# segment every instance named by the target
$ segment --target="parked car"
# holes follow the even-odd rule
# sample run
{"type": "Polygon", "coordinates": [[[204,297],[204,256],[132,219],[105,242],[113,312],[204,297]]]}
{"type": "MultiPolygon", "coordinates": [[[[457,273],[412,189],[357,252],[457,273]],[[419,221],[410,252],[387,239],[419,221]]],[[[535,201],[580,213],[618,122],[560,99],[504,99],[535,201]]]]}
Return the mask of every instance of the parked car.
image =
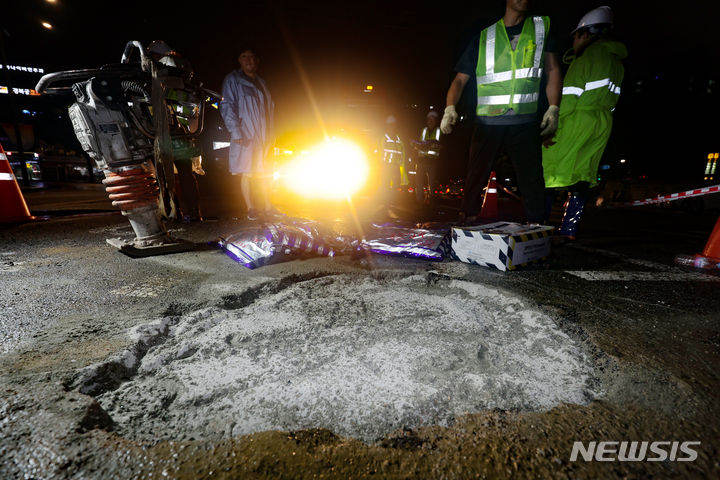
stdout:
{"type": "Polygon", "coordinates": [[[435,193],[441,197],[449,199],[454,198],[459,198],[463,197],[464,191],[464,179],[450,179],[446,183],[438,185],[438,189],[435,193]]]}
{"type": "Polygon", "coordinates": [[[24,155],[22,159],[17,151],[5,151],[6,155],[16,177],[19,180],[23,179],[23,164],[27,171],[29,180],[34,181],[38,181],[42,180],[42,172],[40,166],[40,155],[35,152],[24,152],[24,155]]]}

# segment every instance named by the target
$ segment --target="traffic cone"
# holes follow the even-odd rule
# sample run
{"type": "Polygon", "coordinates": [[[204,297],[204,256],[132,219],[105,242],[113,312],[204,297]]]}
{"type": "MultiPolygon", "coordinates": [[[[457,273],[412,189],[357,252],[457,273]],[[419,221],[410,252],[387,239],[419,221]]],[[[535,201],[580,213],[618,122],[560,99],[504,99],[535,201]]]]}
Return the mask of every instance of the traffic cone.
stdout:
{"type": "Polygon", "coordinates": [[[703,256],[714,259],[720,263],[720,217],[719,217],[712,232],[703,252],[703,256]]]}
{"type": "Polygon", "coordinates": [[[31,215],[22,195],[20,188],[16,180],[11,166],[1,145],[0,146],[0,223],[13,223],[26,221],[35,219],[31,215]]]}
{"type": "Polygon", "coordinates": [[[491,171],[490,177],[479,216],[479,218],[498,218],[498,199],[496,175],[495,171],[491,171]]]}
{"type": "Polygon", "coordinates": [[[702,254],[690,255],[679,255],[675,257],[675,263],[686,266],[703,269],[716,269],[720,268],[720,217],[719,217],[704,249],[702,254]]]}

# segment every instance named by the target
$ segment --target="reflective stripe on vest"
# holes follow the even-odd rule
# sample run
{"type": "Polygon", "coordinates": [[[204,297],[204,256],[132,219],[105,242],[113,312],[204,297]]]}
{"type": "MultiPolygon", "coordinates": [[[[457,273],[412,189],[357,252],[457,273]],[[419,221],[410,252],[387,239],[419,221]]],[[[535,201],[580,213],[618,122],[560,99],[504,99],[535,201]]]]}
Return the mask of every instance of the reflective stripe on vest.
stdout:
{"type": "MultiPolygon", "coordinates": [[[[513,71],[505,71],[507,72],[495,73],[478,77],[477,78],[477,82],[483,84],[508,81],[512,80],[513,71]]],[[[533,67],[529,68],[523,68],[515,70],[515,79],[536,78],[540,78],[542,74],[542,69],[533,67]]]]}
{"type": "Polygon", "coordinates": [[[581,96],[584,92],[606,87],[613,93],[619,95],[621,91],[620,87],[614,84],[609,78],[585,83],[585,88],[573,87],[563,87],[562,95],[572,95],[581,96]]]}
{"type": "Polygon", "coordinates": [[[478,99],[476,112],[477,116],[488,116],[501,115],[511,108],[520,114],[537,112],[537,101],[544,60],[543,56],[545,40],[549,26],[549,17],[537,17],[525,18],[522,31],[515,50],[513,50],[502,19],[481,32],[476,74],[478,99]]]}
{"type": "Polygon", "coordinates": [[[529,94],[514,94],[511,103],[510,95],[502,95],[482,97],[478,99],[478,102],[483,102],[482,105],[503,105],[513,103],[515,104],[520,103],[524,103],[537,102],[539,95],[538,93],[533,93],[529,94]]]}

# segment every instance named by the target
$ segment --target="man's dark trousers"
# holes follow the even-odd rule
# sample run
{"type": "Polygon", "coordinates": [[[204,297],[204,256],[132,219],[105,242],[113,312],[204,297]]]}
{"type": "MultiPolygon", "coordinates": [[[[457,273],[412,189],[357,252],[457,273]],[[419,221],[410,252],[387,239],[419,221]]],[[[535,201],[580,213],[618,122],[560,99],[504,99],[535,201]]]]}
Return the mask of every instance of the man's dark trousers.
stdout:
{"type": "Polygon", "coordinates": [[[534,121],[515,125],[487,125],[476,122],[472,137],[462,209],[466,216],[475,216],[479,214],[482,204],[482,193],[489,180],[489,176],[500,153],[505,152],[511,159],[522,198],[527,222],[541,223],[544,219],[544,182],[542,164],[541,146],[538,122],[534,121]]]}

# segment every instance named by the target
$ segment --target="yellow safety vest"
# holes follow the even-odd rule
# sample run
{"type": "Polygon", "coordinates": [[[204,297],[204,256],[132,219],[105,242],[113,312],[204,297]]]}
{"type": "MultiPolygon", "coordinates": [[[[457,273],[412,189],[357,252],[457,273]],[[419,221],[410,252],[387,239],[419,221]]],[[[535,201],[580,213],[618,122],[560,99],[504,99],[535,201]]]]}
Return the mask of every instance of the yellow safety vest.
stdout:
{"type": "Polygon", "coordinates": [[[393,140],[386,132],[382,141],[383,161],[387,163],[400,163],[404,161],[404,145],[397,134],[393,140]]]}
{"type": "Polygon", "coordinates": [[[549,27],[549,18],[545,16],[535,16],[524,20],[522,31],[515,49],[513,50],[502,19],[481,32],[479,43],[478,63],[476,68],[477,86],[477,116],[496,116],[501,115],[512,109],[519,114],[531,114],[537,112],[537,104],[544,61],[544,51],[545,41],[549,27]]]}
{"type": "MultiPolygon", "coordinates": [[[[440,136],[441,132],[439,128],[436,128],[432,130],[429,130],[428,127],[424,127],[422,132],[421,139],[423,141],[427,141],[431,140],[440,141],[440,136]]],[[[439,158],[440,152],[435,148],[428,148],[430,149],[420,151],[421,155],[431,158],[439,158]]]]}

